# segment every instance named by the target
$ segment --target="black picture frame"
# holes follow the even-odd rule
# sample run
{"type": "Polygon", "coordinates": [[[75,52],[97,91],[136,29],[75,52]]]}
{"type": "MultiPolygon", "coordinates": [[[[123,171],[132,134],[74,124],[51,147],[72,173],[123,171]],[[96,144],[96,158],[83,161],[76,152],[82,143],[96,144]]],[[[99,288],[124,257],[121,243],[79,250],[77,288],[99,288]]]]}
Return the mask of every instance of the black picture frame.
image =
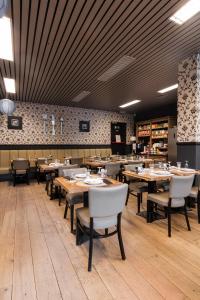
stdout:
{"type": "Polygon", "coordinates": [[[8,129],[21,130],[22,130],[22,117],[12,116],[8,116],[8,129]]]}
{"type": "Polygon", "coordinates": [[[90,130],[90,121],[79,121],[79,132],[89,132],[90,130]]]}

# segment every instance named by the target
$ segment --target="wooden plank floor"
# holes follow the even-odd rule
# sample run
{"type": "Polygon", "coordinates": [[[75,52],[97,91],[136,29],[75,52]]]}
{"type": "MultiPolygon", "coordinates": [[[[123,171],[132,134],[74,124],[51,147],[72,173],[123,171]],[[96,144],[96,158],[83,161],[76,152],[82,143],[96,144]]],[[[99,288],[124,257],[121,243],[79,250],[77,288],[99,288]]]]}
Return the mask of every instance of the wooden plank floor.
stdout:
{"type": "Polygon", "coordinates": [[[87,273],[88,243],[78,247],[75,244],[75,238],[70,232],[69,219],[63,220],[64,205],[59,207],[57,201],[50,201],[45,192],[44,185],[33,183],[29,186],[22,184],[13,187],[6,182],[0,182],[0,300],[9,299],[36,299],[43,300],[50,299],[54,300],[61,299],[118,299],[122,300],[129,299],[153,300],[166,299],[172,300],[187,299],[200,299],[200,227],[197,223],[195,210],[190,212],[191,232],[186,231],[185,221],[182,215],[173,215],[172,220],[172,239],[167,237],[166,219],[147,225],[144,219],[135,215],[136,208],[135,197],[131,198],[128,205],[123,214],[122,231],[127,258],[126,262],[121,260],[116,236],[95,242],[94,249],[93,272],[87,273]]]}

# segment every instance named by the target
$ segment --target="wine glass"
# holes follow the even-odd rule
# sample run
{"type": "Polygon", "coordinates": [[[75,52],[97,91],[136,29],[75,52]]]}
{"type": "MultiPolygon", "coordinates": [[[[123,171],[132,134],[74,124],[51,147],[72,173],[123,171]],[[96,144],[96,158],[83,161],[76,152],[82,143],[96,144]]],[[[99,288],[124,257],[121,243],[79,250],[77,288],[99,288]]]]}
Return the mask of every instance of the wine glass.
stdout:
{"type": "Polygon", "coordinates": [[[102,167],[98,167],[98,171],[97,174],[100,175],[101,175],[101,171],[102,167]]]}

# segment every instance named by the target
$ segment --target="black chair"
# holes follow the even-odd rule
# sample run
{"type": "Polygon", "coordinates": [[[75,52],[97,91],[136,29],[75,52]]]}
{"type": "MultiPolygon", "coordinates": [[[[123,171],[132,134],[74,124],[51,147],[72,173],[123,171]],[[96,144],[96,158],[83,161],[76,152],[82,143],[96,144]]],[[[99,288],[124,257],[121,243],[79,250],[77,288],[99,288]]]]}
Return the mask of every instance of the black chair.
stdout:
{"type": "Polygon", "coordinates": [[[29,178],[30,168],[30,164],[29,160],[23,159],[15,159],[17,160],[13,160],[11,164],[11,172],[13,180],[13,186],[15,186],[17,181],[17,178],[22,179],[24,178],[27,184],[29,184],[29,178]]]}

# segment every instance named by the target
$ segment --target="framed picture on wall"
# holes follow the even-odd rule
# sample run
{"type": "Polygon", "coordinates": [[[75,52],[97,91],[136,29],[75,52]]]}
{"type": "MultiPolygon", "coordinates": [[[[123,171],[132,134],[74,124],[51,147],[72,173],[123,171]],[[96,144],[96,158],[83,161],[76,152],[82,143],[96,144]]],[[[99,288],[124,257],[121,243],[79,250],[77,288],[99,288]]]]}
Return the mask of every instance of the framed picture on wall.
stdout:
{"type": "Polygon", "coordinates": [[[89,132],[90,130],[90,121],[79,121],[79,132],[89,132]]]}
{"type": "Polygon", "coordinates": [[[10,116],[8,116],[8,129],[22,130],[22,117],[10,116]]]}

